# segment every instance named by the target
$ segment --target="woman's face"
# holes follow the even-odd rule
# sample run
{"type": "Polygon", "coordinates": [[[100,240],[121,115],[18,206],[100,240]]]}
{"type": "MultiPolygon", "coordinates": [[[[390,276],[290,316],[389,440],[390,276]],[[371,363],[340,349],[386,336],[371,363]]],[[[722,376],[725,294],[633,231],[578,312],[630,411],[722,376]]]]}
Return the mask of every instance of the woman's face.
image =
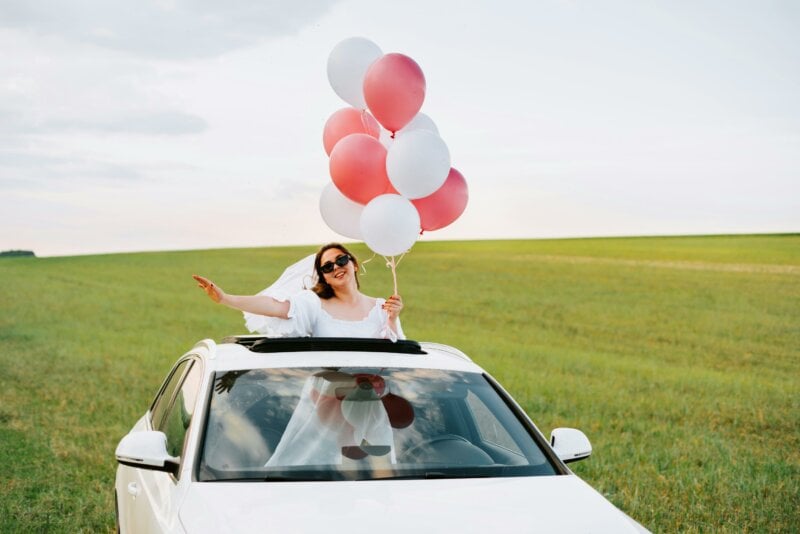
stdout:
{"type": "Polygon", "coordinates": [[[320,266],[324,266],[330,262],[334,269],[329,273],[323,273],[326,282],[335,290],[339,288],[355,282],[355,267],[352,260],[348,261],[343,267],[336,264],[336,260],[341,257],[347,255],[339,249],[333,248],[325,251],[320,258],[320,266]]]}

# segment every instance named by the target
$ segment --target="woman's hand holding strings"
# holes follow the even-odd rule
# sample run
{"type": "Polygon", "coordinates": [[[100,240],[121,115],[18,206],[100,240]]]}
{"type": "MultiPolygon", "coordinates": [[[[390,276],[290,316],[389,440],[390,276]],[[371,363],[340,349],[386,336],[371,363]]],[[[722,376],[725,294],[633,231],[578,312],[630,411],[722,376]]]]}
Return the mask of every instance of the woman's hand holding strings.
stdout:
{"type": "Polygon", "coordinates": [[[388,315],[389,320],[393,322],[395,320],[399,317],[399,315],[403,308],[403,304],[402,299],[399,295],[394,295],[386,300],[382,307],[386,311],[388,315]]]}

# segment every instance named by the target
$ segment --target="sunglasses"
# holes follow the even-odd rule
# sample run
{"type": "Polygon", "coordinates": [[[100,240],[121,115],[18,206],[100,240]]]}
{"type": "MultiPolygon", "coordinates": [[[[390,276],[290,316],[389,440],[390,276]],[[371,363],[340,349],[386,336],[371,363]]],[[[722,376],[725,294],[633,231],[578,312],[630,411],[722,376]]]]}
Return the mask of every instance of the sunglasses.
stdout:
{"type": "Polygon", "coordinates": [[[346,254],[338,256],[333,262],[327,262],[319,267],[322,273],[328,274],[334,271],[335,266],[343,267],[347,265],[351,260],[350,256],[346,254]]]}

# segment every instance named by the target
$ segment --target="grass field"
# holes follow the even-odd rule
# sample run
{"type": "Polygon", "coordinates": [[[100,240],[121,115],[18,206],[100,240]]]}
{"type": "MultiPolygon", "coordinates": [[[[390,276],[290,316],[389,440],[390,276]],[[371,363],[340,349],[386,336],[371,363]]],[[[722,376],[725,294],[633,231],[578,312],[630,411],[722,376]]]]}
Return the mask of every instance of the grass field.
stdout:
{"type": "MultiPolygon", "coordinates": [[[[418,243],[398,268],[400,291],[406,303],[402,324],[410,338],[453,344],[468,353],[506,386],[546,434],[559,425],[581,428],[594,443],[594,455],[573,467],[579,475],[653,532],[792,532],[800,526],[800,235],[418,243]]],[[[129,254],[56,258],[0,258],[0,452],[0,532],[100,532],[113,530],[114,448],[146,407],[174,360],[200,339],[244,332],[240,313],[213,305],[189,278],[193,272],[207,275],[232,293],[253,293],[265,287],[287,265],[312,251],[312,247],[129,254]]],[[[369,263],[361,287],[370,295],[389,296],[392,276],[378,258],[369,263]]],[[[353,247],[362,260],[370,256],[363,247],[353,247]]]]}

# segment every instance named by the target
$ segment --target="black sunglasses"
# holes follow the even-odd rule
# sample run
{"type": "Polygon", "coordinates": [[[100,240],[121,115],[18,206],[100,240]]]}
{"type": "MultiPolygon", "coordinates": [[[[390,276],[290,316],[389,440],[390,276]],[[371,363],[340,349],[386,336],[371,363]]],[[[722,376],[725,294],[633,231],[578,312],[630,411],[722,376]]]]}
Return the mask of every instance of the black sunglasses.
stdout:
{"type": "Polygon", "coordinates": [[[334,271],[335,266],[343,267],[347,265],[351,260],[350,256],[346,254],[338,256],[333,262],[327,262],[323,265],[320,266],[320,271],[323,273],[328,274],[334,271]]]}

